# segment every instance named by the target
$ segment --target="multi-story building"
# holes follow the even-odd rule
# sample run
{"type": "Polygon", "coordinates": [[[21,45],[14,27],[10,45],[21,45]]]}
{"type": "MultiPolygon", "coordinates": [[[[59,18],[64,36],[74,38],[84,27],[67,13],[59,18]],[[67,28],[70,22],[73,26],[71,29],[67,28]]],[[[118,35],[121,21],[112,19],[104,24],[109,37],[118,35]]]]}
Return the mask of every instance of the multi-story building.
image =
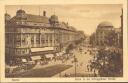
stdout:
{"type": "Polygon", "coordinates": [[[121,28],[115,28],[115,35],[116,33],[114,40],[115,38],[116,43],[115,41],[115,46],[118,47],[122,47],[123,44],[122,43],[123,39],[122,41],[122,35],[121,31],[122,33],[121,28]]]}
{"type": "Polygon", "coordinates": [[[90,37],[90,44],[92,44],[94,46],[111,46],[122,47],[122,29],[120,28],[114,28],[111,23],[107,22],[103,22],[99,24],[97,28],[95,33],[93,33],[90,37]]]}
{"type": "Polygon", "coordinates": [[[64,22],[60,22],[57,15],[52,15],[51,17],[47,17],[46,15],[46,11],[43,12],[43,16],[39,15],[36,15],[28,14],[23,10],[21,9],[16,12],[16,16],[15,16],[11,18],[10,15],[6,13],[5,16],[5,27],[6,45],[5,43],[6,51],[7,62],[8,61],[15,59],[14,61],[18,60],[25,59],[29,60],[34,59],[35,56],[35,60],[45,56],[47,54],[54,54],[63,51],[66,46],[72,43],[76,40],[78,40],[82,37],[80,33],[73,27],[64,22]]]}
{"type": "Polygon", "coordinates": [[[119,28],[115,28],[111,23],[106,21],[107,22],[102,22],[97,26],[96,33],[93,33],[90,37],[90,41],[93,46],[106,46],[104,45],[110,46],[108,45],[112,46],[121,47],[123,46],[123,11],[122,9],[122,13],[120,17],[121,19],[121,27],[119,28]]]}
{"type": "Polygon", "coordinates": [[[113,25],[109,22],[102,22],[97,26],[96,33],[96,37],[95,35],[96,39],[95,37],[96,41],[96,45],[103,46],[105,46],[107,42],[107,41],[106,37],[111,33],[115,30],[114,29],[113,25]]]}

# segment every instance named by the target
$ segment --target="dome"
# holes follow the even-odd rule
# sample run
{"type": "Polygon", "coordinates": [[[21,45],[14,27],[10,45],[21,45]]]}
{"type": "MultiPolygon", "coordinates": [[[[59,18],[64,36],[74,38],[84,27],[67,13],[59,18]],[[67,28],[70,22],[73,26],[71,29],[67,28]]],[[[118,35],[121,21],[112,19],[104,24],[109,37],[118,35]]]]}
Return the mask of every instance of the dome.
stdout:
{"type": "Polygon", "coordinates": [[[11,16],[7,13],[5,13],[5,16],[11,16]]]}
{"type": "Polygon", "coordinates": [[[52,14],[51,19],[58,19],[58,16],[54,15],[53,16],[52,14]]]}
{"type": "Polygon", "coordinates": [[[11,19],[11,16],[7,13],[5,13],[5,20],[7,21],[11,19]]]}
{"type": "Polygon", "coordinates": [[[97,26],[100,27],[113,27],[112,23],[105,21],[103,22],[102,22],[97,26]]]}
{"type": "Polygon", "coordinates": [[[58,16],[54,15],[53,14],[50,18],[50,22],[53,23],[58,23],[58,16]]]}
{"type": "Polygon", "coordinates": [[[25,11],[21,9],[16,12],[18,13],[25,13],[25,11]]]}
{"type": "Polygon", "coordinates": [[[16,16],[17,19],[26,19],[27,18],[26,14],[24,10],[21,9],[17,11],[16,16]]]}

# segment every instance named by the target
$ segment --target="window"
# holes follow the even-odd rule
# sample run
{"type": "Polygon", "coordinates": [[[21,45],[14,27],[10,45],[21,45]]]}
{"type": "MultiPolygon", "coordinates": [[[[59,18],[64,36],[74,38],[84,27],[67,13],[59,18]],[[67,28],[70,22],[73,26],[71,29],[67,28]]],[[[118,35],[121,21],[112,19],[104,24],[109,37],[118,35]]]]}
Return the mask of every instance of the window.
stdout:
{"type": "Polygon", "coordinates": [[[15,37],[16,42],[20,42],[20,36],[18,35],[16,35],[16,39],[15,37]]]}
{"type": "Polygon", "coordinates": [[[52,43],[52,34],[50,34],[49,37],[50,43],[52,43]]]}
{"type": "Polygon", "coordinates": [[[40,44],[40,37],[37,33],[36,38],[36,43],[39,44],[40,44]]]}
{"type": "Polygon", "coordinates": [[[43,36],[41,38],[41,42],[44,43],[45,43],[45,40],[43,36]]]}
{"type": "Polygon", "coordinates": [[[34,43],[34,37],[32,35],[31,42],[33,45],[34,43]]]}
{"type": "Polygon", "coordinates": [[[51,44],[52,43],[52,39],[50,39],[51,44]]]}
{"type": "Polygon", "coordinates": [[[48,43],[48,40],[46,40],[46,43],[48,43]]]}
{"type": "Polygon", "coordinates": [[[23,50],[22,53],[25,54],[25,50],[23,50]]]}
{"type": "Polygon", "coordinates": [[[17,46],[20,46],[21,41],[20,36],[19,34],[14,34],[16,35],[14,41],[17,46]]]}
{"type": "Polygon", "coordinates": [[[25,38],[22,38],[22,43],[25,44],[25,38]]]}

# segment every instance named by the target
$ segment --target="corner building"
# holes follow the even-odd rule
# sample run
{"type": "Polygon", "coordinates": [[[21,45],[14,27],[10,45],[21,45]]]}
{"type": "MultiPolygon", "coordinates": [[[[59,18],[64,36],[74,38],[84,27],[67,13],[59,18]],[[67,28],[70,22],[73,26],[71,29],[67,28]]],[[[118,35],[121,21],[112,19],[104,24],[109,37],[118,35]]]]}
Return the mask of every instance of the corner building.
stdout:
{"type": "Polygon", "coordinates": [[[101,22],[97,27],[96,32],[96,44],[100,46],[105,46],[107,41],[106,38],[106,37],[108,34],[113,32],[114,31],[114,27],[113,26],[110,22],[104,21],[105,22],[101,22]]]}
{"type": "Polygon", "coordinates": [[[21,9],[16,12],[16,16],[15,16],[11,18],[9,14],[6,13],[5,16],[5,39],[5,46],[7,61],[13,60],[14,59],[15,61],[18,60],[26,59],[27,61],[32,60],[32,57],[36,57],[35,59],[39,59],[47,54],[54,54],[64,51],[65,47],[70,44],[77,40],[81,39],[82,36],[78,32],[74,27],[68,25],[67,23],[63,22],[59,22],[58,17],[59,16],[53,15],[48,18],[46,15],[46,11],[43,12],[43,16],[37,15],[28,14],[23,10],[21,9]],[[38,56],[37,58],[36,56],[38,56]]]}

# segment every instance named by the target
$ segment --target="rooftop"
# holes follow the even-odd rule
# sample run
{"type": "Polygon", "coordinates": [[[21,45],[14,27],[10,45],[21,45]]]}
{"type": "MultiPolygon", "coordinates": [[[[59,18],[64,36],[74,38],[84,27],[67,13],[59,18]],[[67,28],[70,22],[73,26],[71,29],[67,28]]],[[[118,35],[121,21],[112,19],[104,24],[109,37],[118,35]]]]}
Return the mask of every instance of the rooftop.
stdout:
{"type": "Polygon", "coordinates": [[[103,21],[105,22],[101,22],[98,26],[99,27],[105,27],[110,26],[108,27],[113,27],[112,23],[111,23],[107,21],[103,21]]]}

